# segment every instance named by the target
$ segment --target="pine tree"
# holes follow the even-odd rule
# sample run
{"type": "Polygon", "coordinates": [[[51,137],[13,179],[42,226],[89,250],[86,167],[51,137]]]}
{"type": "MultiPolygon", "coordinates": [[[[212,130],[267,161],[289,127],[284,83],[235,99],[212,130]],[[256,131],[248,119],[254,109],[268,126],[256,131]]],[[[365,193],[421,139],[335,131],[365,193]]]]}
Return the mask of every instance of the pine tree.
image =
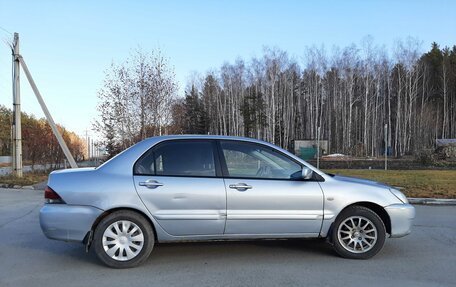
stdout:
{"type": "Polygon", "coordinates": [[[207,134],[208,130],[208,117],[203,105],[202,100],[199,95],[199,93],[194,85],[192,85],[190,92],[186,92],[185,101],[184,105],[185,109],[186,127],[184,130],[185,133],[190,134],[207,134]]]}

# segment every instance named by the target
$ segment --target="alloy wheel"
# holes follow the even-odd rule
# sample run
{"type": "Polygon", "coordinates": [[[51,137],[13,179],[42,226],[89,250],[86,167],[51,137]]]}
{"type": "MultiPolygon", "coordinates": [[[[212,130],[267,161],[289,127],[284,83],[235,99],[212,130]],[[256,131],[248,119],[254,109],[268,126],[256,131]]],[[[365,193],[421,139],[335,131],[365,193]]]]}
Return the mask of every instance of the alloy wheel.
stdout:
{"type": "Polygon", "coordinates": [[[377,241],[378,235],[377,229],[374,224],[370,220],[365,217],[361,216],[352,216],[345,219],[339,226],[337,232],[337,236],[339,241],[343,248],[350,252],[355,253],[364,253],[372,249],[377,241]]]}

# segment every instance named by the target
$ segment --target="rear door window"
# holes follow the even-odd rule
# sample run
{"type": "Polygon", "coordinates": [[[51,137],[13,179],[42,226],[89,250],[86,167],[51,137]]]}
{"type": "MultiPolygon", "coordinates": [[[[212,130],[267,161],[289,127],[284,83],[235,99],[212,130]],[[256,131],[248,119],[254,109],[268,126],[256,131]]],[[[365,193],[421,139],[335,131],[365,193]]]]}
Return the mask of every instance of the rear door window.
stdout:
{"type": "Polygon", "coordinates": [[[137,175],[179,176],[216,177],[216,170],[215,165],[213,143],[210,141],[199,141],[178,140],[174,141],[168,141],[160,144],[147,153],[136,162],[133,172],[137,175]]]}

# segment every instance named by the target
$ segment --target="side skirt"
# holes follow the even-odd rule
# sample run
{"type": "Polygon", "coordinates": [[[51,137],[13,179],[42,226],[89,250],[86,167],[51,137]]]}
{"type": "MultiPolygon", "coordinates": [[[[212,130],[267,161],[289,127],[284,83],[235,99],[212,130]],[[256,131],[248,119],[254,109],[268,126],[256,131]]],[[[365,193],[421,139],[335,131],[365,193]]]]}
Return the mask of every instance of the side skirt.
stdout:
{"type": "Polygon", "coordinates": [[[168,236],[165,238],[160,238],[157,240],[161,243],[181,242],[188,241],[225,241],[248,240],[273,239],[281,239],[304,238],[320,238],[319,233],[292,233],[290,234],[235,234],[213,235],[203,235],[181,236],[168,236]]]}

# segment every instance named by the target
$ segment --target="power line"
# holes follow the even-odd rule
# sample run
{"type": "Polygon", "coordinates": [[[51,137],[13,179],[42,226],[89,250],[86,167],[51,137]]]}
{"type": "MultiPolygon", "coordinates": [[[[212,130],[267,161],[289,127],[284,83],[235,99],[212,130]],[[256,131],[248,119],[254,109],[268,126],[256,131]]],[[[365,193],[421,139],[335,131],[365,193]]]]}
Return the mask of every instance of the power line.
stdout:
{"type": "MultiPolygon", "coordinates": [[[[5,44],[11,48],[12,48],[13,41],[14,40],[9,38],[4,38],[2,39],[5,44]]],[[[1,30],[5,33],[9,34],[9,36],[13,36],[14,38],[14,34],[9,31],[1,26],[0,25],[0,30],[1,30]]]]}
{"type": "Polygon", "coordinates": [[[9,34],[12,36],[13,36],[13,33],[10,32],[1,26],[0,25],[0,29],[9,34]]]}

